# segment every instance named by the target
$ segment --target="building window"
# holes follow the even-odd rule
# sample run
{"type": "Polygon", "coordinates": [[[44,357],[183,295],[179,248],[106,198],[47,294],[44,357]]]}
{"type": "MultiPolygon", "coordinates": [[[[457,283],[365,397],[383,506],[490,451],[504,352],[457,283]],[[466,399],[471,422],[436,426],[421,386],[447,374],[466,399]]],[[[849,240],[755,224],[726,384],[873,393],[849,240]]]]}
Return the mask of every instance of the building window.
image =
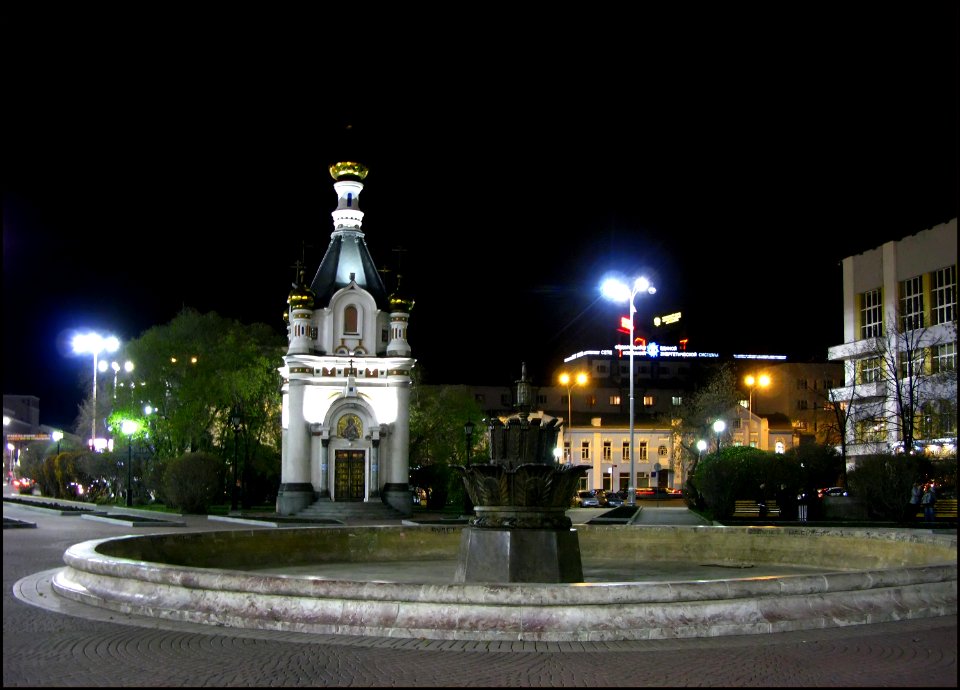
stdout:
{"type": "Polygon", "coordinates": [[[481,407],[485,401],[485,395],[481,393],[477,393],[474,397],[475,397],[475,401],[480,404],[481,404],[481,407]]]}
{"type": "Polygon", "coordinates": [[[923,327],[923,288],[921,275],[900,282],[899,289],[900,313],[900,327],[902,332],[909,332],[923,327]]]}
{"type": "Polygon", "coordinates": [[[802,432],[807,430],[808,425],[806,420],[794,420],[792,423],[792,427],[797,430],[802,432]]]}
{"type": "Polygon", "coordinates": [[[606,365],[598,365],[596,368],[597,373],[602,375],[606,374],[608,370],[606,365]]]}
{"type": "Polygon", "coordinates": [[[901,379],[914,380],[924,372],[924,360],[925,350],[915,350],[911,353],[901,352],[897,354],[901,379]],[[912,368],[909,366],[912,360],[912,368]],[[912,358],[907,355],[913,354],[912,358]]]}
{"type": "Polygon", "coordinates": [[[876,289],[859,294],[860,308],[861,339],[867,339],[882,336],[882,314],[881,293],[880,289],[876,289]]]}
{"type": "Polygon", "coordinates": [[[804,399],[802,399],[797,401],[797,406],[798,410],[802,410],[803,411],[808,409],[808,401],[804,399]]]}
{"type": "Polygon", "coordinates": [[[597,404],[597,399],[595,395],[591,395],[587,397],[587,403],[590,408],[595,407],[597,404]]]}
{"type": "Polygon", "coordinates": [[[883,419],[866,418],[857,421],[854,427],[855,441],[861,443],[881,442],[886,441],[887,435],[886,423],[883,419]]]}
{"type": "Polygon", "coordinates": [[[863,384],[874,383],[878,382],[882,380],[882,362],[881,358],[868,358],[856,362],[859,369],[859,383],[863,384]]]}
{"type": "Polygon", "coordinates": [[[569,441],[564,441],[563,446],[563,457],[565,461],[569,463],[571,460],[571,450],[569,441]]]}
{"type": "Polygon", "coordinates": [[[660,445],[658,448],[658,455],[662,457],[667,455],[668,451],[668,449],[666,445],[660,445]]]}
{"type": "Polygon", "coordinates": [[[603,441],[602,448],[602,460],[605,462],[610,462],[612,459],[612,449],[610,441],[603,441]]]}
{"type": "Polygon", "coordinates": [[[932,272],[931,298],[932,302],[931,318],[934,325],[949,323],[956,321],[956,266],[954,265],[932,272]]]}
{"type": "Polygon", "coordinates": [[[611,395],[609,398],[609,405],[614,406],[619,406],[621,403],[621,395],[611,395]]]}
{"type": "Polygon", "coordinates": [[[921,412],[921,422],[919,426],[921,437],[927,440],[952,436],[956,436],[957,414],[956,406],[953,401],[946,399],[925,402],[921,412]]]}
{"type": "Polygon", "coordinates": [[[932,373],[953,372],[956,368],[956,343],[946,343],[931,347],[931,369],[932,373]]]}
{"type": "Polygon", "coordinates": [[[807,380],[805,379],[798,379],[797,381],[796,388],[799,390],[807,390],[808,384],[807,380]]]}
{"type": "Polygon", "coordinates": [[[624,441],[622,444],[622,460],[628,462],[629,462],[630,458],[630,446],[629,441],[624,441]]]}
{"type": "Polygon", "coordinates": [[[646,441],[640,441],[638,448],[638,461],[642,462],[647,461],[648,457],[648,446],[646,441]]]}
{"type": "Polygon", "coordinates": [[[354,335],[359,334],[358,325],[359,320],[357,307],[353,305],[349,305],[344,308],[343,316],[344,322],[344,333],[354,335]]]}
{"type": "Polygon", "coordinates": [[[547,399],[546,395],[537,393],[536,397],[537,401],[536,399],[538,405],[545,405],[547,401],[547,399]]]}
{"type": "Polygon", "coordinates": [[[643,397],[643,405],[648,407],[654,405],[654,397],[650,395],[646,395],[644,396],[643,397]]]}
{"type": "Polygon", "coordinates": [[[502,407],[506,408],[510,408],[513,403],[511,395],[508,393],[501,395],[500,402],[502,407]]]}
{"type": "Polygon", "coordinates": [[[589,441],[582,441],[581,443],[580,456],[582,460],[590,460],[590,454],[589,441]]]}
{"type": "Polygon", "coordinates": [[[683,404],[683,400],[681,396],[672,396],[671,402],[673,406],[680,406],[683,404]]]}

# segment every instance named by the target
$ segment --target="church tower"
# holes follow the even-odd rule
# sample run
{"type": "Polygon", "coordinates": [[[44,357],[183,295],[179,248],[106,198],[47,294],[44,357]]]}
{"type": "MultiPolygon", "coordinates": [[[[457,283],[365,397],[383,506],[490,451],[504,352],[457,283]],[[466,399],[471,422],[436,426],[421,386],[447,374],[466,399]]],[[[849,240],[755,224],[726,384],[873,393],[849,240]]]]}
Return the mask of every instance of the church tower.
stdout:
{"type": "Polygon", "coordinates": [[[332,214],[334,229],[325,254],[311,283],[306,286],[300,269],[287,301],[288,347],[280,372],[282,379],[282,472],[276,512],[291,516],[309,508],[333,516],[349,507],[355,516],[358,504],[367,506],[371,513],[383,510],[384,503],[402,516],[412,515],[412,497],[409,488],[409,405],[412,368],[415,364],[407,338],[407,324],[413,303],[396,293],[388,295],[365,243],[359,199],[368,170],[362,163],[340,160],[329,167],[338,204],[332,214]]]}

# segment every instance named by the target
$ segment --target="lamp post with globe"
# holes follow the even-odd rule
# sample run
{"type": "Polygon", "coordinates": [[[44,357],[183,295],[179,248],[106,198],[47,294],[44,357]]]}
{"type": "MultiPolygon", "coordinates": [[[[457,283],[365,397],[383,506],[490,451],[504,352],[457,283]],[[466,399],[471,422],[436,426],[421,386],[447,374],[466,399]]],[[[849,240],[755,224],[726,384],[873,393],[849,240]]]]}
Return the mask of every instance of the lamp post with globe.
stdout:
{"type": "Polygon", "coordinates": [[[634,434],[634,324],[636,311],[635,302],[635,296],[642,291],[652,295],[656,292],[656,288],[644,277],[639,277],[633,281],[632,286],[613,278],[607,279],[600,288],[604,296],[613,301],[620,302],[629,301],[629,373],[630,377],[629,390],[629,432],[630,474],[628,490],[628,505],[636,507],[636,480],[634,434]]]}

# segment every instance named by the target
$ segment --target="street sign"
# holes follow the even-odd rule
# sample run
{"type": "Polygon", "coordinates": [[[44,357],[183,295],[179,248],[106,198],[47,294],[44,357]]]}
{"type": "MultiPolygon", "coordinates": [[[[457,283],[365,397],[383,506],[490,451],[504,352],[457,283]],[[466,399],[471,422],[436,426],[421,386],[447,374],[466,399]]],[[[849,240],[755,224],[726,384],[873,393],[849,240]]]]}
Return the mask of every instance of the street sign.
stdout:
{"type": "Polygon", "coordinates": [[[52,441],[51,434],[7,434],[5,438],[9,441],[21,441],[44,440],[52,441]]]}

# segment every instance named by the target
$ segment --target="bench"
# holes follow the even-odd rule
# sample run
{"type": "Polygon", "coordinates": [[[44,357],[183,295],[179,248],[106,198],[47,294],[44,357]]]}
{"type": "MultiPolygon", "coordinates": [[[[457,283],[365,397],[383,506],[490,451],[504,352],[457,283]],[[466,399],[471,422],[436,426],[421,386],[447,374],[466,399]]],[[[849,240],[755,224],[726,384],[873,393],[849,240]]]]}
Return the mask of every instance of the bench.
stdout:
{"type": "MultiPolygon", "coordinates": [[[[942,519],[957,520],[957,499],[937,499],[935,506],[935,519],[942,519]]],[[[924,514],[922,508],[917,512],[915,517],[923,520],[924,514]]]]}
{"type": "MultiPolygon", "coordinates": [[[[760,510],[756,501],[752,500],[737,500],[735,503],[735,509],[732,515],[735,518],[755,518],[759,517],[760,510]]],[[[774,499],[767,502],[767,518],[779,517],[780,513],[780,509],[774,499]]]]}

